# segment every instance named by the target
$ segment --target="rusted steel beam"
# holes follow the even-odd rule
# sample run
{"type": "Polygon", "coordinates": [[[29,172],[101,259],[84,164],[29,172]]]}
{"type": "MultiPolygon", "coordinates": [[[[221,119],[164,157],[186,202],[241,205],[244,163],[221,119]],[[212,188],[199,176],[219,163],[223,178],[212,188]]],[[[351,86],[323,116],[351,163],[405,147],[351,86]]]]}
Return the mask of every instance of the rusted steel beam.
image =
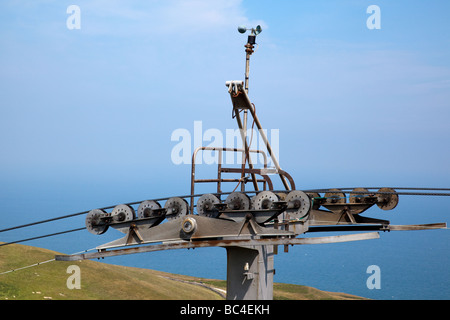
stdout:
{"type": "Polygon", "coordinates": [[[54,257],[58,261],[74,261],[78,260],[91,259],[138,253],[178,249],[190,249],[206,247],[219,247],[242,246],[280,245],[298,245],[315,244],[332,243],[354,241],[374,239],[379,238],[379,232],[371,232],[369,233],[364,233],[347,235],[331,236],[307,238],[276,238],[252,239],[240,240],[236,239],[232,240],[213,240],[191,241],[187,241],[167,243],[112,250],[102,250],[98,252],[70,255],[58,255],[54,257]]]}

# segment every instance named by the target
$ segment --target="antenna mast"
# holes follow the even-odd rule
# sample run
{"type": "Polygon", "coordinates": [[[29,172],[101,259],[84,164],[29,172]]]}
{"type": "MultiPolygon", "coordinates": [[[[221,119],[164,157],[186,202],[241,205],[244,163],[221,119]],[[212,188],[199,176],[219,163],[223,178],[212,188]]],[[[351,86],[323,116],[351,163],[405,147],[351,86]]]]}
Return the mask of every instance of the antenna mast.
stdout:
{"type": "MultiPolygon", "coordinates": [[[[245,150],[242,161],[242,170],[241,179],[245,179],[245,167],[248,160],[250,170],[253,169],[249,153],[249,149],[250,147],[247,142],[247,134],[248,110],[250,110],[252,116],[263,140],[277,172],[280,173],[281,169],[279,164],[267,138],[256,115],[254,108],[249,100],[249,103],[247,107],[242,108],[243,112],[243,117],[242,121],[240,120],[239,111],[235,110],[235,114],[241,134],[245,150]]],[[[248,93],[249,72],[250,58],[251,55],[254,51],[254,46],[256,42],[256,36],[263,31],[260,25],[255,28],[248,29],[242,25],[237,28],[240,33],[244,33],[248,30],[252,31],[248,36],[247,44],[245,45],[246,59],[245,72],[244,91],[247,96],[248,93]]],[[[286,190],[290,189],[284,176],[280,175],[281,180],[286,190]]],[[[241,191],[245,191],[245,184],[241,183],[241,191]]],[[[256,181],[254,174],[252,174],[252,180],[256,181]]],[[[255,190],[258,190],[257,186],[255,184],[255,190]]]]}
{"type": "MultiPolygon", "coordinates": [[[[253,49],[256,42],[256,35],[262,31],[262,30],[259,24],[256,28],[247,29],[245,26],[242,25],[238,27],[238,31],[243,34],[248,30],[251,30],[251,34],[248,36],[248,40],[245,46],[246,58],[245,70],[244,91],[248,94],[249,71],[250,61],[250,56],[254,51],[253,49]]],[[[250,156],[247,150],[247,131],[248,113],[248,109],[243,109],[242,133],[243,145],[246,150],[246,152],[242,154],[242,167],[243,171],[241,175],[242,181],[245,177],[244,170],[246,165],[247,159],[249,162],[249,166],[252,167],[249,157],[250,156]]],[[[245,184],[241,182],[241,191],[245,191],[245,184]]],[[[253,174],[252,178],[255,178],[253,174]]]]}
{"type": "Polygon", "coordinates": [[[245,79],[244,88],[247,94],[248,94],[249,69],[250,58],[251,54],[255,51],[253,49],[256,42],[256,34],[257,36],[260,32],[261,34],[262,29],[260,25],[259,25],[255,28],[248,29],[244,26],[239,26],[237,30],[241,33],[245,33],[247,30],[251,30],[251,34],[248,36],[248,40],[246,46],[245,44],[246,51],[245,49],[246,55],[245,79]]]}

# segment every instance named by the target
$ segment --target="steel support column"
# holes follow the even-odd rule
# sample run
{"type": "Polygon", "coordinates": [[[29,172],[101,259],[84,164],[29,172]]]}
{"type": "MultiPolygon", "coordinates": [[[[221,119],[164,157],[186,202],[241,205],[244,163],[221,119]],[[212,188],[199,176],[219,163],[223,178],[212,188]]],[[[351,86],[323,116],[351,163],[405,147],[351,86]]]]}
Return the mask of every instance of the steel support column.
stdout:
{"type": "Polygon", "coordinates": [[[263,246],[237,247],[226,247],[227,251],[227,294],[226,298],[229,300],[273,300],[273,277],[274,271],[273,250],[273,246],[268,245],[263,246]]]}

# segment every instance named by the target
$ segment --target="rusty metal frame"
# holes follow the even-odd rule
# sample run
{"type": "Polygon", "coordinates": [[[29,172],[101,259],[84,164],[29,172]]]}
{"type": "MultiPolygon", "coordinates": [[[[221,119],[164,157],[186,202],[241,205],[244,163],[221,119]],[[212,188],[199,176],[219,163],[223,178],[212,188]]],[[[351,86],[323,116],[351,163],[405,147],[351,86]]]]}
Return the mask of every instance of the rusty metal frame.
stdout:
{"type": "MultiPolygon", "coordinates": [[[[217,183],[217,194],[222,194],[222,182],[245,182],[241,185],[245,186],[246,182],[251,181],[253,184],[255,191],[259,191],[258,183],[263,183],[263,190],[273,190],[273,184],[269,174],[279,174],[283,179],[288,181],[289,183],[287,190],[295,190],[295,183],[291,175],[285,171],[280,169],[278,170],[273,170],[268,167],[267,154],[263,151],[258,149],[256,150],[248,150],[249,153],[257,153],[263,155],[264,161],[263,168],[259,169],[255,169],[251,163],[250,157],[248,155],[249,165],[250,168],[245,168],[245,163],[243,163],[243,168],[227,168],[222,166],[223,152],[238,152],[243,153],[247,150],[239,148],[213,147],[208,147],[202,146],[195,149],[192,156],[191,169],[191,186],[190,207],[190,211],[192,214],[194,207],[195,183],[217,183]],[[203,150],[218,151],[218,159],[217,178],[213,179],[196,179],[196,158],[199,151],[205,151],[203,150]],[[241,174],[241,178],[227,179],[222,178],[222,173],[236,173],[241,174]],[[252,177],[247,181],[242,181],[242,176],[249,173],[252,177]],[[263,179],[257,179],[255,175],[259,175],[263,179]]],[[[245,187],[243,187],[241,191],[245,191],[245,187]]]]}
{"type": "MultiPolygon", "coordinates": [[[[237,148],[215,147],[208,147],[202,146],[195,149],[192,156],[191,169],[191,187],[190,208],[190,212],[193,212],[194,205],[195,183],[217,183],[217,192],[218,194],[222,193],[222,182],[240,182],[242,178],[240,179],[226,179],[222,178],[222,173],[250,173],[245,167],[244,169],[238,168],[225,168],[222,166],[223,152],[238,152],[245,153],[244,149],[237,148]],[[205,151],[203,150],[218,151],[218,158],[217,179],[196,179],[195,174],[196,176],[196,158],[199,151],[205,151]]],[[[267,156],[265,152],[261,150],[249,150],[250,153],[255,153],[262,154],[264,160],[263,169],[256,169],[260,172],[252,172],[252,179],[250,179],[255,187],[255,191],[259,191],[258,183],[263,183],[263,190],[266,190],[266,186],[269,185],[269,190],[273,190],[273,185],[270,179],[266,173],[268,169],[267,166],[267,156]],[[263,179],[256,179],[255,174],[261,175],[263,179]]]]}
{"type": "Polygon", "coordinates": [[[336,232],[345,231],[373,231],[375,232],[360,233],[354,234],[304,238],[281,237],[269,238],[223,239],[201,240],[189,240],[169,241],[156,244],[149,244],[137,246],[132,246],[119,249],[100,249],[96,252],[70,255],[55,255],[55,261],[75,261],[79,260],[101,258],[114,256],[165,250],[182,249],[189,249],[209,247],[234,247],[241,246],[248,247],[252,246],[285,245],[299,245],[316,244],[333,243],[375,239],[379,239],[379,231],[398,231],[421,230],[429,230],[447,228],[447,223],[435,223],[433,224],[409,225],[390,225],[386,226],[374,225],[370,225],[364,226],[360,225],[336,226],[310,227],[307,233],[314,232],[327,232],[332,231],[336,232]]]}
{"type": "Polygon", "coordinates": [[[187,249],[211,247],[259,246],[276,245],[299,245],[316,244],[333,243],[354,241],[376,239],[380,237],[378,232],[371,232],[367,233],[363,233],[344,235],[305,238],[268,238],[254,239],[212,240],[172,242],[119,249],[108,250],[104,249],[97,252],[69,255],[58,255],[54,258],[58,261],[73,261],[87,259],[91,259],[146,252],[150,252],[175,249],[187,249]]]}
{"type": "Polygon", "coordinates": [[[250,111],[250,113],[261,137],[273,162],[275,167],[286,190],[291,190],[284,175],[280,174],[281,168],[269,142],[264,132],[261,124],[256,114],[255,107],[248,97],[247,92],[243,87],[243,83],[239,81],[227,81],[225,85],[229,88],[228,92],[229,92],[233,107],[233,115],[235,116],[241,135],[244,147],[246,151],[249,162],[249,168],[252,169],[253,167],[248,156],[249,147],[247,143],[246,134],[246,121],[247,111],[250,111]],[[239,112],[243,110],[244,112],[244,125],[242,122],[239,112]]]}

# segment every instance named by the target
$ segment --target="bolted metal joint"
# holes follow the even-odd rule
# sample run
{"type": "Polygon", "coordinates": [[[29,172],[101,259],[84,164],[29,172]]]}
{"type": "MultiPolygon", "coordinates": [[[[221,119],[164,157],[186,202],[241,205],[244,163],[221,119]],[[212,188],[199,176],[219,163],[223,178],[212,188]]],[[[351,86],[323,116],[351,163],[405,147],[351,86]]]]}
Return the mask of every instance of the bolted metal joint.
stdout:
{"type": "Polygon", "coordinates": [[[188,234],[192,234],[197,228],[197,221],[192,217],[188,217],[184,219],[182,223],[182,229],[184,233],[188,234]]]}

